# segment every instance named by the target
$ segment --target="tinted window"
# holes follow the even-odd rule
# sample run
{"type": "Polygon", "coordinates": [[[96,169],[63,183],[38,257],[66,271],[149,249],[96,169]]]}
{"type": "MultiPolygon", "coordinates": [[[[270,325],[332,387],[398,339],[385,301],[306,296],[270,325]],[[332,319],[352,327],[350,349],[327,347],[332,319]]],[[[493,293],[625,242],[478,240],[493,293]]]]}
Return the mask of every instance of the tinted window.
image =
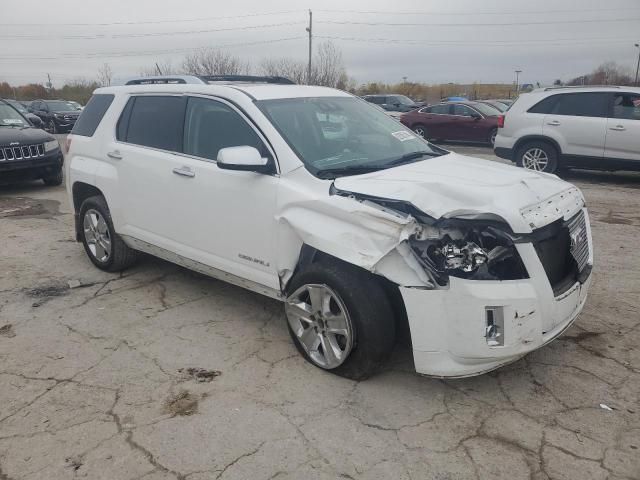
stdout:
{"type": "Polygon", "coordinates": [[[366,100],[372,103],[380,105],[384,104],[386,101],[386,97],[367,97],[366,100]]]}
{"type": "Polygon", "coordinates": [[[68,112],[77,111],[77,108],[65,101],[47,101],[46,104],[51,111],[58,112],[68,112]]]}
{"type": "Polygon", "coordinates": [[[549,114],[554,107],[560,95],[553,95],[544,99],[536,104],[527,111],[530,113],[549,114]]]}
{"type": "Polygon", "coordinates": [[[464,105],[457,104],[453,106],[453,115],[462,116],[472,116],[473,112],[471,109],[464,105]]]}
{"type": "Polygon", "coordinates": [[[571,94],[565,94],[559,95],[559,99],[551,111],[551,114],[572,116],[595,117],[606,117],[607,115],[609,94],[605,93],[575,93],[571,94]]]}
{"type": "Polygon", "coordinates": [[[615,95],[613,105],[613,118],[621,119],[640,120],[640,94],[621,93],[615,95]]]}
{"type": "Polygon", "coordinates": [[[443,115],[449,114],[449,109],[450,105],[444,104],[440,104],[438,105],[434,105],[426,108],[425,111],[426,113],[441,114],[445,114],[443,115]]]}
{"type": "Polygon", "coordinates": [[[182,144],[183,123],[185,104],[185,98],[172,96],[140,96],[135,98],[129,118],[126,139],[129,143],[172,151],[180,151],[182,144]]]}
{"type": "Polygon", "coordinates": [[[108,94],[97,94],[92,96],[72,129],[72,134],[77,135],[87,136],[89,137],[93,135],[98,126],[114,98],[114,95],[108,94]]]}
{"type": "Polygon", "coordinates": [[[263,143],[257,134],[237,112],[228,106],[220,102],[201,98],[189,98],[185,117],[184,130],[184,153],[213,160],[217,159],[218,151],[223,148],[237,146],[251,146],[259,150],[264,157],[269,156],[263,143]]]}

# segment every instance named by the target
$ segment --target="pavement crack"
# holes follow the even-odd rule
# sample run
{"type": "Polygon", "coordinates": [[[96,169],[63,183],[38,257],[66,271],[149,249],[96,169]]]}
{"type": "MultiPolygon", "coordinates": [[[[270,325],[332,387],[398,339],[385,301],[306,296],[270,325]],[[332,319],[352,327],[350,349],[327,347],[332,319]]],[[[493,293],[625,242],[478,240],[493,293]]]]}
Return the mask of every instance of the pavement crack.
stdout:
{"type": "Polygon", "coordinates": [[[241,460],[252,456],[256,454],[264,445],[267,441],[262,441],[259,446],[250,452],[241,455],[229,463],[216,475],[216,479],[221,478],[224,473],[230,468],[241,460]]]}

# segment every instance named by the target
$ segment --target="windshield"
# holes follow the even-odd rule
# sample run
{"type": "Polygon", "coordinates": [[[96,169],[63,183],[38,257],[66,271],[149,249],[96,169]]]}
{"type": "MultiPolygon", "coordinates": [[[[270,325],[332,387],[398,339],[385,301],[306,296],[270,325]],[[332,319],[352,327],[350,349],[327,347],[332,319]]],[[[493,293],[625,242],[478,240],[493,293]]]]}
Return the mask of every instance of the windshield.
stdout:
{"type": "Polygon", "coordinates": [[[504,104],[497,102],[487,102],[487,104],[497,109],[501,112],[505,112],[507,110],[507,106],[504,104]]]}
{"type": "Polygon", "coordinates": [[[501,112],[497,108],[487,104],[481,103],[476,103],[471,106],[479,111],[484,115],[487,116],[495,116],[500,115],[501,112]]]}
{"type": "Polygon", "coordinates": [[[0,126],[17,126],[21,127],[30,125],[27,122],[18,111],[9,105],[4,103],[0,103],[0,126]]]}
{"type": "Polygon", "coordinates": [[[12,100],[6,100],[7,103],[23,114],[27,114],[29,112],[28,111],[20,102],[12,100]]]}
{"type": "Polygon", "coordinates": [[[77,108],[67,102],[63,101],[49,101],[45,102],[51,111],[56,111],[60,112],[65,111],[77,111],[77,108]]]}
{"type": "Polygon", "coordinates": [[[413,105],[416,103],[409,98],[403,95],[392,96],[394,103],[399,103],[403,105],[413,105]]]}
{"type": "Polygon", "coordinates": [[[360,99],[353,97],[318,97],[269,100],[256,102],[312,174],[322,178],[332,178],[388,168],[401,164],[449,153],[432,145],[419,137],[382,111],[360,99]]]}

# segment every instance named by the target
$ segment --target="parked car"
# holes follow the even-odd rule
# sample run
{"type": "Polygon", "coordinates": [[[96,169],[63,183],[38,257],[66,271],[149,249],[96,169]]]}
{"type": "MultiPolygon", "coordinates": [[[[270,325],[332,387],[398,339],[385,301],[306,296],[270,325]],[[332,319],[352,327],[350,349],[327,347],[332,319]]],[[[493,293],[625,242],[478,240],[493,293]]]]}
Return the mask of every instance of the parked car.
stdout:
{"type": "Polygon", "coordinates": [[[487,143],[493,145],[498,128],[498,119],[500,112],[495,108],[484,103],[470,102],[451,102],[441,103],[422,108],[405,114],[401,118],[401,122],[412,130],[418,135],[426,139],[462,141],[487,143]]]}
{"type": "Polygon", "coordinates": [[[66,101],[60,100],[34,100],[29,106],[29,111],[37,116],[43,121],[45,130],[50,133],[64,133],[70,131],[75,123],[81,112],[66,101]]]}
{"type": "Polygon", "coordinates": [[[369,102],[378,105],[387,111],[396,112],[408,112],[416,109],[423,105],[416,103],[409,98],[403,95],[397,95],[366,95],[362,98],[369,102]]]}
{"type": "Polygon", "coordinates": [[[509,107],[513,104],[515,100],[511,99],[496,99],[495,101],[507,106],[508,107],[509,107]]]}
{"type": "Polygon", "coordinates": [[[66,102],[73,106],[76,110],[81,111],[82,111],[84,107],[78,102],[74,101],[68,101],[66,102]]]}
{"type": "Polygon", "coordinates": [[[506,112],[504,111],[508,110],[509,106],[502,102],[495,100],[476,100],[477,103],[480,103],[488,105],[495,108],[501,113],[506,112]]]}
{"type": "Polygon", "coordinates": [[[37,128],[42,128],[43,124],[39,117],[29,112],[22,102],[16,100],[10,99],[1,99],[7,104],[11,106],[15,109],[27,119],[31,125],[37,128]]]}
{"type": "Polygon", "coordinates": [[[67,166],[67,191],[75,215],[76,235],[96,268],[113,272],[128,268],[142,251],[282,301],[289,333],[302,356],[317,367],[351,378],[366,378],[388,358],[403,324],[410,333],[415,367],[419,373],[447,377],[479,374],[513,361],[551,341],[569,327],[583,307],[588,290],[593,254],[587,211],[580,190],[558,178],[489,161],[464,157],[430,144],[376,108],[343,91],[322,87],[240,81],[185,76],[170,84],[156,77],[154,83],[98,88],[71,132],[67,166]]]}
{"type": "Polygon", "coordinates": [[[0,183],[5,183],[17,180],[42,179],[46,185],[60,185],[62,181],[62,174],[63,156],[57,140],[42,130],[32,127],[26,117],[5,101],[0,100],[0,183]]]}
{"type": "Polygon", "coordinates": [[[495,146],[496,155],[511,160],[521,167],[552,173],[561,168],[581,168],[611,170],[640,170],[640,88],[607,86],[609,87],[557,87],[540,89],[521,95],[502,118],[495,146]]]}

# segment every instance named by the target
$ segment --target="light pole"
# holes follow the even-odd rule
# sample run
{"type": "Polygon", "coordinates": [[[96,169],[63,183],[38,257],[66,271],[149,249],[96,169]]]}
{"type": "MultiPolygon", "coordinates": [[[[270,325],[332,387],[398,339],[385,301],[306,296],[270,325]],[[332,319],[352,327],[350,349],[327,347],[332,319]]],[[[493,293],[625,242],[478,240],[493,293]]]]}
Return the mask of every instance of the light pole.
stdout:
{"type": "Polygon", "coordinates": [[[522,74],[522,70],[515,70],[516,78],[516,95],[519,95],[519,76],[521,72],[522,74]]]}
{"type": "Polygon", "coordinates": [[[640,44],[636,42],[635,47],[637,47],[639,50],[638,55],[638,59],[635,77],[635,85],[638,86],[640,85],[639,82],[640,61],[640,44]]]}

